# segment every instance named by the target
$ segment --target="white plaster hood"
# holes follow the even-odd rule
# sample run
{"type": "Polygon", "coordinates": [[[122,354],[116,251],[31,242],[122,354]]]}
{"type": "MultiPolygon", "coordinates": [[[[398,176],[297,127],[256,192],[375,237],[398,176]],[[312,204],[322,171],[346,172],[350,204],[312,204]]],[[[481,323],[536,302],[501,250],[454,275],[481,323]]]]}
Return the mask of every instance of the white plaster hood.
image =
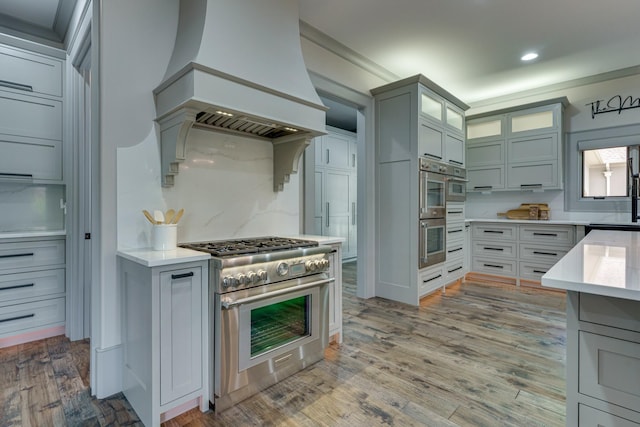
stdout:
{"type": "Polygon", "coordinates": [[[289,174],[297,172],[298,159],[312,138],[325,133],[325,107],[319,98],[309,78],[300,47],[298,0],[181,0],[179,22],[173,53],[163,81],[154,91],[157,117],[161,133],[162,186],[172,186],[181,161],[184,161],[189,132],[192,127],[239,134],[273,141],[274,149],[274,191],[282,190],[283,184],[289,180],[289,174]]]}

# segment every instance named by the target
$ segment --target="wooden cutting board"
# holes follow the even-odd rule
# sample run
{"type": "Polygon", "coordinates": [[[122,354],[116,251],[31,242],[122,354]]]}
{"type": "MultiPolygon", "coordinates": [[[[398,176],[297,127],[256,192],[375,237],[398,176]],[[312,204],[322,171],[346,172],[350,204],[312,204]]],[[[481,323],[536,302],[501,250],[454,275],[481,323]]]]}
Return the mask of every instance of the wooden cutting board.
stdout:
{"type": "Polygon", "coordinates": [[[524,209],[520,208],[518,209],[513,209],[503,213],[498,213],[497,215],[502,217],[506,217],[508,219],[529,219],[529,208],[524,209]]]}

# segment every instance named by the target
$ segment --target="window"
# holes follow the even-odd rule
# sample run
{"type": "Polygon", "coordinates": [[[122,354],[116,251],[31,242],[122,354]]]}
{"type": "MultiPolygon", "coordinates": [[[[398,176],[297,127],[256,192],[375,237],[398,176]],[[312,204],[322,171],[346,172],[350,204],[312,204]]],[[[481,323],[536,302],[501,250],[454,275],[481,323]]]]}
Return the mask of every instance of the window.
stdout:
{"type": "Polygon", "coordinates": [[[633,169],[635,174],[639,173],[640,164],[637,147],[640,143],[640,125],[624,126],[571,133],[567,134],[565,150],[565,210],[570,211],[631,213],[630,181],[628,159],[633,158],[633,169]]]}
{"type": "Polygon", "coordinates": [[[625,197],[629,196],[628,192],[629,184],[629,176],[627,164],[627,159],[629,158],[628,147],[614,147],[610,148],[605,148],[582,151],[582,198],[592,197],[598,199],[609,197],[625,197]]]}

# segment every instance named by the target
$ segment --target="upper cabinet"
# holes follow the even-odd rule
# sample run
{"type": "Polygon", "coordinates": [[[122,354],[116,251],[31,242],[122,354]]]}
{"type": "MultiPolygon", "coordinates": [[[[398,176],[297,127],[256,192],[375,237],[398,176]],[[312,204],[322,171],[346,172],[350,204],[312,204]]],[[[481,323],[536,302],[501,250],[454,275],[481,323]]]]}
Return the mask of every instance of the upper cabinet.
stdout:
{"type": "Polygon", "coordinates": [[[36,181],[59,183],[63,181],[62,167],[63,113],[62,99],[63,89],[63,60],[11,47],[0,45],[0,149],[4,155],[0,157],[0,180],[8,180],[24,179],[36,181]]]}
{"type": "Polygon", "coordinates": [[[562,152],[563,130],[563,109],[568,103],[566,98],[560,98],[500,111],[473,116],[467,118],[466,156],[468,185],[466,191],[500,191],[562,189],[562,152]]]}

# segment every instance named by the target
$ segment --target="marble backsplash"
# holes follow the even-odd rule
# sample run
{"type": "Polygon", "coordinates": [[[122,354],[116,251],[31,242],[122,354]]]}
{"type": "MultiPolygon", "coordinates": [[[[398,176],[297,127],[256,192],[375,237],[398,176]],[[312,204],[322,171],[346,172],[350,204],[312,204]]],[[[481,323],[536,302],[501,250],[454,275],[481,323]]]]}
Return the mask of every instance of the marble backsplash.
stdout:
{"type": "Polygon", "coordinates": [[[117,160],[117,195],[118,245],[119,249],[142,248],[151,246],[151,226],[141,212],[144,208],[150,211],[185,208],[185,213],[178,226],[178,243],[231,238],[271,235],[290,235],[299,233],[299,194],[300,190],[299,175],[294,173],[282,192],[273,192],[273,151],[271,142],[195,129],[191,130],[187,144],[186,160],[180,164],[180,172],[175,178],[175,187],[162,188],[160,182],[160,160],[159,147],[153,128],[145,140],[134,146],[118,149],[117,160]]]}
{"type": "Polygon", "coordinates": [[[36,231],[56,231],[65,229],[65,215],[64,210],[61,206],[61,200],[65,200],[65,187],[61,185],[51,185],[8,182],[1,182],[0,187],[0,199],[2,203],[3,210],[0,216],[0,233],[36,231]]]}

